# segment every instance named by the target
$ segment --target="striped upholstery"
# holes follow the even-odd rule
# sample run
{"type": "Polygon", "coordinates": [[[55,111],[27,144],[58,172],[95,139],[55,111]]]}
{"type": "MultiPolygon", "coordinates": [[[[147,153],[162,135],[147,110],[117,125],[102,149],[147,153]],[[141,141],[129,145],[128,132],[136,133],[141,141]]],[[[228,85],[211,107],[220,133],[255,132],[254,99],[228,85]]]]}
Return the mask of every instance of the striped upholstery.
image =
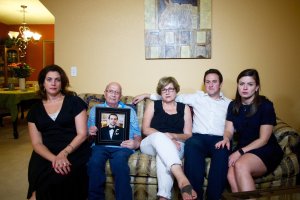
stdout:
{"type": "MultiPolygon", "coordinates": [[[[299,165],[296,152],[299,152],[300,138],[300,134],[298,133],[292,128],[281,120],[277,118],[277,126],[274,127],[274,133],[278,141],[285,153],[283,160],[273,173],[255,180],[257,188],[267,188],[275,186],[288,186],[296,184],[296,175],[299,174],[299,165]]],[[[156,192],[157,194],[157,187],[156,166],[155,157],[142,154],[139,150],[130,157],[129,161],[131,181],[134,199],[139,200],[153,200],[157,199],[156,192]]],[[[84,93],[79,95],[88,105],[89,108],[100,102],[104,102],[104,96],[101,94],[84,93]]],[[[106,170],[107,176],[106,187],[105,191],[106,195],[106,199],[114,199],[113,177],[109,166],[109,162],[107,162],[106,170]]],[[[141,126],[145,106],[149,100],[141,101],[137,106],[137,114],[140,126],[141,126]]],[[[173,192],[173,199],[180,199],[179,188],[175,185],[173,192]]],[[[133,97],[131,96],[124,96],[121,100],[127,104],[131,104],[133,97]]],[[[210,166],[210,159],[207,157],[206,162],[207,172],[210,166]]],[[[207,179],[204,180],[204,190],[207,185],[207,179]]]]}
{"type": "Polygon", "coordinates": [[[283,159],[280,164],[275,170],[275,171],[268,175],[261,178],[255,180],[258,188],[266,188],[274,186],[288,186],[296,184],[296,175],[299,174],[299,163],[296,154],[297,150],[299,155],[300,140],[299,133],[287,124],[282,121],[281,119],[277,119],[277,124],[274,128],[274,133],[277,139],[285,154],[283,159]]]}

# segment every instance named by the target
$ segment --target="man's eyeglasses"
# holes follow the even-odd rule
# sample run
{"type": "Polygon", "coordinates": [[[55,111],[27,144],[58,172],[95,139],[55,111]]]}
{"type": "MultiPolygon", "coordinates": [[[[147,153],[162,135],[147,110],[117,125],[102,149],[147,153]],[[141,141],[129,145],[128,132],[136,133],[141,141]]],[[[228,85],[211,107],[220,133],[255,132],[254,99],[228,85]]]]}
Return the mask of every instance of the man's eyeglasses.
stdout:
{"type": "Polygon", "coordinates": [[[107,93],[111,94],[120,95],[120,92],[118,91],[110,90],[106,90],[107,93]]]}
{"type": "Polygon", "coordinates": [[[165,88],[161,90],[162,93],[173,92],[175,91],[175,88],[165,88]]]}

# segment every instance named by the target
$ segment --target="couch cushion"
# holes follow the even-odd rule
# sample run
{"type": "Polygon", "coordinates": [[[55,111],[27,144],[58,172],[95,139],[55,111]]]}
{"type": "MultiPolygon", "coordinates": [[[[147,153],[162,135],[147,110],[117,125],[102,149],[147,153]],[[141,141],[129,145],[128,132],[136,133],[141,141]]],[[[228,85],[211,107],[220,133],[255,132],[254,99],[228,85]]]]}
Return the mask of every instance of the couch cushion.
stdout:
{"type": "MultiPolygon", "coordinates": [[[[130,175],[136,177],[152,177],[156,178],[156,161],[155,156],[152,156],[141,153],[139,150],[132,154],[129,159],[130,175]]],[[[107,176],[112,176],[112,172],[111,171],[109,162],[107,162],[106,165],[106,172],[107,176]]]]}

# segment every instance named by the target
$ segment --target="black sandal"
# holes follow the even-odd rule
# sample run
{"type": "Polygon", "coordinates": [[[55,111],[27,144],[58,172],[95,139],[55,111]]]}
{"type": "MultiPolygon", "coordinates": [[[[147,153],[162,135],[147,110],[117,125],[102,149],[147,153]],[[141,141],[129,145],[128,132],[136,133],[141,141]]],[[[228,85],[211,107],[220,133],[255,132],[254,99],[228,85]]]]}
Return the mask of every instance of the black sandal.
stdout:
{"type": "Polygon", "coordinates": [[[192,193],[193,188],[192,187],[189,183],[188,185],[187,185],[180,189],[181,193],[181,194],[186,193],[192,196],[193,196],[192,193]]]}

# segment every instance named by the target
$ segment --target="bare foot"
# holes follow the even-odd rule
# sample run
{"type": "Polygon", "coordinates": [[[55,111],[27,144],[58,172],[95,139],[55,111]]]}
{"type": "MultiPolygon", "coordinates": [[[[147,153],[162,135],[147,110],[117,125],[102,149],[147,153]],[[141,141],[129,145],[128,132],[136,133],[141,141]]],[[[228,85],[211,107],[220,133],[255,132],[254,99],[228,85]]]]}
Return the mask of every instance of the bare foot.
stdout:
{"type": "Polygon", "coordinates": [[[182,166],[178,164],[173,164],[171,167],[171,171],[176,179],[179,187],[181,191],[181,193],[183,200],[192,200],[197,198],[197,194],[193,189],[189,181],[185,175],[184,174],[183,169],[182,171],[182,166]]]}

